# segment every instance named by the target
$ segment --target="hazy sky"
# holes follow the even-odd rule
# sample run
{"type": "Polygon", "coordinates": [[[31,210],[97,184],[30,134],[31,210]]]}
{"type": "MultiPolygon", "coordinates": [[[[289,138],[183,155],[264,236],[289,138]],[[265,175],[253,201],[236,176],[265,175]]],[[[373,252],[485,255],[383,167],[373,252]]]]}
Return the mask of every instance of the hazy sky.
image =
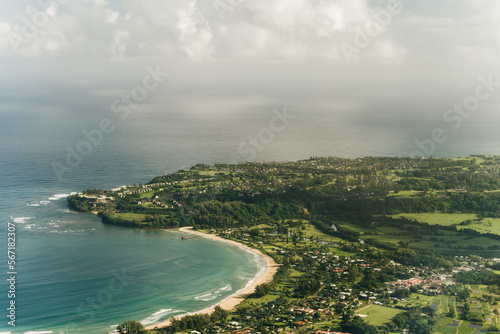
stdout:
{"type": "Polygon", "coordinates": [[[0,0],[0,112],[12,112],[31,104],[42,110],[69,112],[108,112],[113,101],[143,82],[150,70],[170,73],[158,86],[148,91],[147,99],[138,104],[145,110],[160,111],[172,109],[203,113],[270,112],[269,105],[285,105],[299,113],[320,117],[327,114],[361,128],[405,127],[425,137],[448,116],[447,126],[456,127],[465,122],[490,125],[499,119],[500,83],[500,2],[496,0],[423,0],[390,1],[344,0],[79,0],[0,0]],[[478,77],[490,82],[494,91],[481,101],[471,117],[465,117],[455,112],[446,114],[446,110],[474,95],[478,85],[482,84],[478,77]]]}

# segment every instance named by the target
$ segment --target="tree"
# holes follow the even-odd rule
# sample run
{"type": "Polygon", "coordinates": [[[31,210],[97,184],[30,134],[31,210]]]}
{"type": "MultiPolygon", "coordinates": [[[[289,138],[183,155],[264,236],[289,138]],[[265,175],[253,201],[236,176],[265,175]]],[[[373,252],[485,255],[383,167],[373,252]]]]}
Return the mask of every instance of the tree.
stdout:
{"type": "Polygon", "coordinates": [[[375,326],[366,323],[358,316],[354,317],[354,318],[346,320],[342,319],[341,325],[342,329],[349,332],[353,334],[378,334],[379,332],[375,326]]]}
{"type": "Polygon", "coordinates": [[[465,302],[469,296],[470,294],[468,290],[466,289],[468,288],[465,289],[458,292],[458,299],[463,300],[465,302]]]}
{"type": "Polygon", "coordinates": [[[223,309],[219,306],[216,306],[213,313],[211,315],[211,321],[215,323],[219,322],[220,323],[225,323],[226,319],[229,314],[229,312],[228,311],[223,309]]]}
{"type": "Polygon", "coordinates": [[[255,290],[256,295],[259,297],[263,297],[269,293],[270,289],[270,285],[265,283],[258,285],[255,290]]]}
{"type": "Polygon", "coordinates": [[[120,334],[146,334],[150,331],[147,331],[141,323],[133,320],[129,320],[122,323],[118,325],[116,329],[117,329],[120,334]]]}

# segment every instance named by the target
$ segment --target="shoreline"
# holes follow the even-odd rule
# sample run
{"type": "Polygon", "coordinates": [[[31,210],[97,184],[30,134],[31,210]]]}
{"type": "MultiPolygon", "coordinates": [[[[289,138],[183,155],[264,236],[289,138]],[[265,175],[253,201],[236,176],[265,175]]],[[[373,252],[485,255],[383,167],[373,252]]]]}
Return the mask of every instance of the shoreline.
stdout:
{"type": "MultiPolygon", "coordinates": [[[[256,286],[266,283],[270,283],[273,279],[275,274],[280,266],[270,257],[259,250],[252,248],[244,244],[231,240],[225,239],[215,235],[202,233],[197,231],[194,231],[192,227],[182,227],[178,229],[181,233],[182,232],[233,245],[240,247],[257,255],[264,259],[265,265],[265,269],[262,274],[254,278],[252,283],[214,305],[208,308],[178,316],[177,317],[182,317],[186,315],[203,314],[211,314],[214,310],[216,306],[219,306],[225,310],[232,310],[255,291],[256,286]]],[[[146,329],[153,329],[156,327],[160,328],[168,326],[172,323],[170,319],[177,318],[172,316],[169,320],[165,320],[158,323],[146,326],[146,329]]]]}

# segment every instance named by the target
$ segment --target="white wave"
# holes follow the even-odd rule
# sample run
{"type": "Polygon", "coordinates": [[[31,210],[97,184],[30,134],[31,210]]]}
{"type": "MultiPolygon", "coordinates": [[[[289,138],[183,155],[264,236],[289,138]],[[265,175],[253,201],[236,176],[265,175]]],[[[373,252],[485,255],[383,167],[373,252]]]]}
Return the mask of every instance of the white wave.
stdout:
{"type": "Polygon", "coordinates": [[[12,219],[14,223],[20,224],[24,224],[27,221],[36,217],[15,217],[17,218],[11,217],[11,219],[12,219]]]}
{"type": "Polygon", "coordinates": [[[206,298],[207,297],[212,295],[212,293],[209,293],[207,294],[195,297],[193,298],[197,300],[198,299],[206,298]]]}
{"type": "Polygon", "coordinates": [[[163,309],[159,311],[152,314],[151,315],[153,316],[161,314],[167,312],[172,311],[172,309],[163,309]]]}
{"type": "Polygon", "coordinates": [[[23,226],[27,229],[30,229],[37,224],[27,224],[23,226]]]}
{"type": "Polygon", "coordinates": [[[78,212],[70,210],[71,209],[59,209],[56,211],[67,213],[78,214],[78,212]]]}
{"type": "Polygon", "coordinates": [[[219,289],[218,292],[225,291],[230,291],[232,290],[232,286],[229,284],[227,284],[227,285],[219,289]]]}
{"type": "Polygon", "coordinates": [[[221,295],[212,295],[212,296],[204,298],[200,298],[196,300],[206,301],[210,301],[215,299],[221,295]]]}
{"type": "Polygon", "coordinates": [[[55,194],[48,198],[49,200],[54,201],[63,199],[67,197],[72,194],[77,194],[75,193],[65,193],[61,194],[55,194]]]}
{"type": "Polygon", "coordinates": [[[141,323],[146,326],[151,325],[155,323],[157,323],[164,318],[171,315],[178,313],[185,313],[185,311],[181,310],[163,309],[163,310],[156,312],[149,316],[144,319],[140,320],[141,323]]]}
{"type": "Polygon", "coordinates": [[[0,332],[0,334],[11,334],[11,332],[0,332]]]}
{"type": "Polygon", "coordinates": [[[194,297],[195,300],[206,301],[210,301],[220,297],[220,293],[222,289],[227,288],[228,288],[228,285],[226,285],[226,286],[212,293],[205,294],[200,296],[194,297]]]}
{"type": "Polygon", "coordinates": [[[232,286],[229,284],[227,284],[227,285],[214,292],[214,294],[219,294],[221,292],[226,291],[230,291],[232,290],[232,286]]]}
{"type": "Polygon", "coordinates": [[[38,207],[41,205],[39,203],[31,204],[29,203],[25,205],[33,207],[38,207]]]}
{"type": "Polygon", "coordinates": [[[109,328],[113,328],[115,329],[111,332],[109,333],[118,333],[118,330],[116,329],[118,325],[117,323],[117,325],[113,325],[109,326],[109,328]]]}
{"type": "Polygon", "coordinates": [[[195,300],[208,301],[212,300],[220,296],[220,293],[224,291],[230,291],[232,290],[232,286],[230,284],[226,284],[226,285],[213,292],[205,294],[200,296],[194,297],[195,300]]]}
{"type": "Polygon", "coordinates": [[[27,332],[24,332],[24,334],[45,334],[54,333],[51,331],[31,331],[27,332]]]}
{"type": "Polygon", "coordinates": [[[51,201],[46,200],[42,200],[41,199],[40,204],[45,205],[47,205],[51,203],[51,201]]]}

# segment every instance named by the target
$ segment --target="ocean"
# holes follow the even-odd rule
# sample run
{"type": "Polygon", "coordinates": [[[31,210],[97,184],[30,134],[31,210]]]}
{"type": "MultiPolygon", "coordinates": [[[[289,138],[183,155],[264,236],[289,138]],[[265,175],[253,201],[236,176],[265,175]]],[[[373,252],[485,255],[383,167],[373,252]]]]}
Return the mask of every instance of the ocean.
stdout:
{"type": "MultiPolygon", "coordinates": [[[[16,225],[15,328],[8,324],[9,290],[7,258],[7,247],[3,246],[0,257],[0,268],[3,278],[0,282],[1,307],[3,311],[0,332],[104,333],[113,331],[120,322],[131,319],[150,324],[171,316],[207,308],[247,285],[263,266],[263,261],[251,253],[235,247],[200,238],[182,241],[180,232],[140,230],[103,225],[95,215],[70,212],[65,199],[68,194],[90,188],[112,188],[135,183],[146,183],[155,176],[165,174],[200,163],[222,163],[248,160],[261,161],[275,161],[305,159],[311,156],[407,156],[416,150],[415,140],[425,140],[434,126],[415,132],[398,127],[376,131],[337,119],[288,108],[296,116],[284,127],[272,127],[273,109],[283,107],[268,105],[266,112],[225,114],[177,112],[151,112],[135,113],[125,120],[101,113],[66,113],[56,110],[0,110],[0,208],[2,245],[7,245],[8,224],[16,225]],[[102,119],[109,117],[115,130],[100,136],[96,132],[102,119]]],[[[431,155],[452,157],[473,154],[500,154],[500,136],[492,123],[485,127],[472,124],[462,131],[450,133],[447,141],[436,146],[431,155]]]]}

